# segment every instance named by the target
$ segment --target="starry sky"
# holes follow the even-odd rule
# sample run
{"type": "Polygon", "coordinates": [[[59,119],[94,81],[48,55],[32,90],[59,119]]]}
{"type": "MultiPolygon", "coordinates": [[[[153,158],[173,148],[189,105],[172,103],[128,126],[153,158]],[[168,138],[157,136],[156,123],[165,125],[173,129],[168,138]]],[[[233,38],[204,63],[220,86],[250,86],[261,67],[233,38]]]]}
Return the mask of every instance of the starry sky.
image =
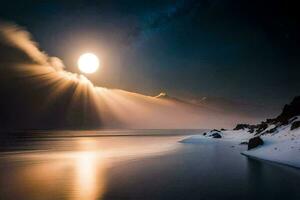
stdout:
{"type": "Polygon", "coordinates": [[[112,88],[119,88],[148,95],[156,95],[162,91],[166,92],[172,96],[190,99],[206,97],[215,97],[264,105],[269,105],[281,107],[295,96],[300,94],[300,84],[299,13],[296,5],[293,1],[283,0],[264,1],[254,0],[156,0],[106,0],[98,1],[94,0],[86,1],[81,0],[63,1],[56,0],[48,1],[26,1],[2,0],[0,7],[0,19],[13,22],[26,28],[33,36],[34,40],[38,42],[41,49],[51,56],[57,56],[63,60],[68,71],[79,72],[76,65],[77,59],[80,54],[89,51],[94,52],[101,58],[102,64],[101,70],[87,77],[96,85],[112,88]]]}

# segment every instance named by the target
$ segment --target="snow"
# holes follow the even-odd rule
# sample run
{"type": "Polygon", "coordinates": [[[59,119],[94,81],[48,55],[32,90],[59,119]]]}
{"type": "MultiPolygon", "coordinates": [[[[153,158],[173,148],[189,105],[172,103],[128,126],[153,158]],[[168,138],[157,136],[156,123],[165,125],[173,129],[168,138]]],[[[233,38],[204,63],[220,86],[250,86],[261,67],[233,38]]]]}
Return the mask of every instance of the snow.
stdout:
{"type": "Polygon", "coordinates": [[[238,130],[236,131],[223,131],[223,138],[224,140],[228,140],[233,141],[239,143],[246,141],[248,141],[252,136],[253,138],[253,134],[245,134],[246,131],[244,130],[238,130]]]}
{"type": "Polygon", "coordinates": [[[206,137],[202,135],[193,135],[195,136],[190,136],[180,141],[182,143],[200,144],[207,144],[216,142],[217,139],[213,139],[208,137],[206,137]]]}
{"type": "Polygon", "coordinates": [[[244,152],[241,154],[254,158],[261,159],[275,162],[295,167],[300,168],[300,129],[292,130],[292,132],[289,128],[285,127],[285,128],[279,131],[274,135],[267,135],[260,137],[264,140],[264,145],[244,152]]]}
{"type": "MultiPolygon", "coordinates": [[[[267,129],[264,130],[260,137],[264,140],[264,145],[256,147],[256,148],[242,152],[243,155],[253,158],[257,159],[270,161],[298,168],[300,168],[300,128],[295,129],[291,131],[291,122],[287,125],[283,125],[278,127],[274,133],[267,133],[265,132],[275,127],[273,124],[269,125],[267,129]]],[[[247,142],[251,138],[255,136],[255,133],[250,133],[248,128],[241,130],[233,130],[221,131],[222,138],[216,139],[209,137],[212,134],[208,133],[206,136],[200,135],[196,135],[185,139],[180,142],[187,143],[196,143],[220,141],[230,141],[239,144],[242,142],[247,142]]]]}

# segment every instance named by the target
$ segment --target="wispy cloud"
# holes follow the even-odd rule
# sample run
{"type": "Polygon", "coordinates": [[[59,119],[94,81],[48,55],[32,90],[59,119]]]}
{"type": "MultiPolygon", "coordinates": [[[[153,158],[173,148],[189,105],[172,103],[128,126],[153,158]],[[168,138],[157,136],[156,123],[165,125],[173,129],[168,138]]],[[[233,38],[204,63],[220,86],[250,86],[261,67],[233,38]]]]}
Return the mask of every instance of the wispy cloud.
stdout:
{"type": "Polygon", "coordinates": [[[2,62],[25,62],[39,64],[44,65],[48,64],[48,56],[44,53],[38,49],[38,44],[32,41],[30,33],[24,29],[14,24],[0,21],[0,40],[1,44],[0,48],[4,49],[5,48],[10,48],[10,51],[1,51],[2,55],[0,58],[2,62]],[[7,54],[10,53],[10,55],[7,54]]]}

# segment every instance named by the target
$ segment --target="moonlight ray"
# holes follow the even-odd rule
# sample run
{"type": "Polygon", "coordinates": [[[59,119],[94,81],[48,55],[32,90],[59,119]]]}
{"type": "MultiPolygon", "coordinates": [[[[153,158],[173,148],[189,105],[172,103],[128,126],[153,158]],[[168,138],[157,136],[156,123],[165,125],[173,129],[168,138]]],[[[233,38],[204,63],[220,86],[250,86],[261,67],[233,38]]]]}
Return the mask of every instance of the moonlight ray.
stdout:
{"type": "MultiPolygon", "coordinates": [[[[113,127],[132,128],[195,128],[204,126],[208,127],[217,124],[226,127],[235,121],[234,117],[228,116],[229,121],[224,121],[221,114],[205,107],[200,107],[196,109],[191,105],[170,99],[148,96],[116,89],[110,89],[94,86],[92,82],[84,76],[66,71],[62,62],[59,58],[49,56],[39,50],[35,42],[32,41],[29,33],[15,25],[7,24],[1,25],[1,48],[6,49],[7,55],[1,56],[1,63],[4,63],[1,69],[6,75],[4,80],[2,78],[3,85],[7,85],[4,103],[14,94],[18,93],[20,99],[15,99],[15,107],[11,109],[17,109],[21,116],[31,113],[30,115],[25,117],[26,121],[18,125],[23,128],[24,124],[29,128],[63,128],[109,128],[113,127]]],[[[78,62],[80,70],[85,73],[89,73],[96,72],[100,64],[98,58],[93,54],[83,54],[80,58],[78,62]]],[[[8,108],[7,112],[11,112],[8,108]]]]}

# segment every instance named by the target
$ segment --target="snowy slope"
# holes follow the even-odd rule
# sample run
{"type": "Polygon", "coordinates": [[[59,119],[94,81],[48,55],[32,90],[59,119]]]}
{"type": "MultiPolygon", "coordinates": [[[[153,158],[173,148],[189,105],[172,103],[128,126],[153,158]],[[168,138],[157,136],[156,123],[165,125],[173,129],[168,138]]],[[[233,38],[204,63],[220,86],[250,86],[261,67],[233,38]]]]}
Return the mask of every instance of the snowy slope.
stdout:
{"type": "Polygon", "coordinates": [[[263,140],[264,144],[255,148],[242,152],[243,155],[253,158],[275,162],[295,167],[300,168],[300,97],[296,97],[291,104],[285,106],[281,114],[277,117],[273,119],[268,119],[256,125],[239,124],[232,130],[212,130],[201,136],[193,136],[184,140],[183,142],[194,143],[199,143],[199,140],[216,140],[231,141],[237,143],[237,144],[246,143],[253,137],[259,137],[263,140]],[[212,136],[217,133],[222,137],[217,139],[212,136]]]}
{"type": "Polygon", "coordinates": [[[264,140],[264,145],[247,151],[243,152],[243,155],[249,156],[255,158],[276,162],[300,168],[300,127],[294,130],[290,130],[291,124],[283,127],[276,133],[272,134],[267,134],[260,137],[264,140]]]}

